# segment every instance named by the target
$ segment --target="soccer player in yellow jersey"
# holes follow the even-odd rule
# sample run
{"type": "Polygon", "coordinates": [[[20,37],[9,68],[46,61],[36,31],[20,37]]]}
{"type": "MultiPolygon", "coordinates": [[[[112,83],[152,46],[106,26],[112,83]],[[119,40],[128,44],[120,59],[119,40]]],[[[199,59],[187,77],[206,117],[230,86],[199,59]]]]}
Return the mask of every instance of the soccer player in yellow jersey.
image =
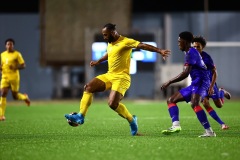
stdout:
{"type": "Polygon", "coordinates": [[[5,114],[7,98],[6,99],[9,89],[10,89],[12,93],[13,98],[16,100],[22,100],[26,102],[27,106],[30,106],[30,99],[29,99],[27,94],[25,94],[19,93],[19,89],[20,79],[19,70],[24,69],[25,67],[25,63],[23,58],[20,52],[16,51],[14,48],[15,41],[14,40],[10,38],[5,41],[5,43],[6,51],[2,52],[1,55],[1,68],[0,66],[1,74],[1,89],[0,108],[0,121],[4,121],[6,118],[5,119],[5,114]]]}
{"type": "Polygon", "coordinates": [[[160,49],[151,45],[145,44],[133,39],[122,36],[117,32],[115,24],[108,23],[103,27],[102,32],[103,38],[108,42],[107,53],[101,58],[97,61],[91,61],[90,64],[91,67],[99,64],[104,61],[108,61],[108,72],[100,75],[94,78],[88,83],[84,87],[84,92],[82,98],[80,102],[80,109],[79,113],[75,114],[66,114],[65,116],[69,123],[70,124],[80,125],[84,123],[84,119],[88,110],[88,109],[92,102],[93,97],[93,93],[98,92],[102,92],[107,90],[111,90],[110,91],[108,102],[109,107],[116,112],[122,117],[128,121],[130,125],[130,131],[133,136],[138,135],[142,135],[138,131],[137,117],[131,114],[123,103],[120,102],[124,96],[125,92],[127,91],[130,86],[131,80],[130,73],[130,62],[132,49],[134,48],[146,50],[154,52],[161,54],[164,60],[170,53],[170,50],[160,49]]]}

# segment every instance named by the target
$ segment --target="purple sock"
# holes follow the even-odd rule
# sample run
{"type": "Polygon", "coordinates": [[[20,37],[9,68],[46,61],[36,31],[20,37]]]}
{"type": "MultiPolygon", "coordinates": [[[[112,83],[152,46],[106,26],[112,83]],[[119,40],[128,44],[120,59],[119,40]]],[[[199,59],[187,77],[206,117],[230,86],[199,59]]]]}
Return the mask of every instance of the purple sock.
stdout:
{"type": "Polygon", "coordinates": [[[168,105],[168,109],[170,116],[172,120],[172,122],[177,121],[179,121],[179,111],[178,107],[175,103],[171,103],[169,104],[168,105]]]}
{"type": "Polygon", "coordinates": [[[210,127],[210,125],[205,112],[204,111],[201,107],[202,106],[195,106],[194,108],[194,112],[195,112],[199,121],[203,126],[205,129],[211,128],[210,127]]]}

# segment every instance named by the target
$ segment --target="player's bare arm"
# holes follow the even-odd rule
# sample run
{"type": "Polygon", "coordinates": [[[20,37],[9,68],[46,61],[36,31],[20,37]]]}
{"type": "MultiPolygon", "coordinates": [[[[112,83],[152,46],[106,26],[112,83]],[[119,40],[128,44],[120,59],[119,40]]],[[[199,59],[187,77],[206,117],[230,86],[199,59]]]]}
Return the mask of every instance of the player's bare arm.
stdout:
{"type": "Polygon", "coordinates": [[[213,88],[217,78],[217,71],[215,66],[212,70],[212,79],[208,92],[209,95],[212,95],[214,93],[214,89],[213,88]]]}
{"type": "Polygon", "coordinates": [[[187,78],[190,72],[192,67],[190,66],[185,66],[183,72],[182,72],[177,76],[173,78],[167,82],[165,83],[161,86],[161,90],[163,90],[167,88],[170,84],[175,83],[181,81],[186,78],[187,78]]]}
{"type": "Polygon", "coordinates": [[[147,50],[152,52],[156,52],[162,55],[163,59],[165,60],[171,53],[171,51],[166,49],[160,49],[151,45],[143,43],[138,43],[140,44],[136,47],[139,49],[147,50]]]}
{"type": "Polygon", "coordinates": [[[8,67],[12,70],[20,70],[25,68],[26,66],[24,62],[23,64],[19,64],[16,66],[11,65],[8,67]]]}
{"type": "Polygon", "coordinates": [[[97,61],[91,61],[90,63],[90,67],[92,67],[99,64],[104,61],[108,60],[108,54],[107,53],[97,61]]]}

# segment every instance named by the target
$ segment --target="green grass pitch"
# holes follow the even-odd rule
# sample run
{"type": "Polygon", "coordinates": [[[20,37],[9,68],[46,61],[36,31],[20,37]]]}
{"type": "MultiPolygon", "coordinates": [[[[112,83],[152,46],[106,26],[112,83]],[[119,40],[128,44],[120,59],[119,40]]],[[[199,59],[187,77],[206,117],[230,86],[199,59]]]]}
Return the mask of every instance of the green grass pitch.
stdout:
{"type": "Polygon", "coordinates": [[[218,137],[210,138],[198,138],[204,131],[190,105],[184,102],[179,103],[180,118],[182,130],[179,134],[165,136],[161,134],[161,130],[171,127],[171,122],[165,101],[157,101],[123,100],[130,112],[138,116],[139,131],[145,135],[135,137],[130,135],[130,130],[129,125],[126,120],[121,117],[107,106],[107,100],[97,100],[93,102],[86,116],[84,125],[76,127],[72,127],[67,124],[64,114],[79,110],[79,100],[73,100],[71,101],[33,101],[31,107],[26,107],[23,102],[9,102],[6,111],[6,121],[0,122],[0,160],[92,160],[127,160],[131,159],[144,160],[238,160],[240,156],[240,101],[236,100],[226,100],[223,108],[219,109],[215,107],[214,108],[225,123],[230,126],[229,130],[221,130],[220,125],[216,122],[208,115],[208,118],[212,127],[216,133],[218,137]]]}

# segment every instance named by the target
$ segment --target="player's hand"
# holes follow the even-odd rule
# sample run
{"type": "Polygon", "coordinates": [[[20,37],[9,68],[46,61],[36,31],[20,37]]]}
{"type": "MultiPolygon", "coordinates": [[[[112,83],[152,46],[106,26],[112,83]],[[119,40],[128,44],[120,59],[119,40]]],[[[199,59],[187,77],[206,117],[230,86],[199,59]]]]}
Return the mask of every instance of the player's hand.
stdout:
{"type": "Polygon", "coordinates": [[[165,83],[161,86],[161,90],[166,90],[166,88],[170,85],[170,81],[169,81],[165,83]]]}
{"type": "Polygon", "coordinates": [[[161,50],[160,53],[162,56],[163,60],[167,60],[166,59],[171,53],[171,51],[169,50],[161,50]]]}
{"type": "Polygon", "coordinates": [[[213,95],[214,91],[213,87],[210,87],[208,91],[208,95],[210,96],[213,95]]]}
{"type": "Polygon", "coordinates": [[[17,68],[15,66],[11,65],[9,65],[9,69],[13,70],[17,70],[17,68]]]}
{"type": "Polygon", "coordinates": [[[97,61],[91,61],[90,63],[90,67],[92,67],[99,64],[99,62],[97,61]]]}

